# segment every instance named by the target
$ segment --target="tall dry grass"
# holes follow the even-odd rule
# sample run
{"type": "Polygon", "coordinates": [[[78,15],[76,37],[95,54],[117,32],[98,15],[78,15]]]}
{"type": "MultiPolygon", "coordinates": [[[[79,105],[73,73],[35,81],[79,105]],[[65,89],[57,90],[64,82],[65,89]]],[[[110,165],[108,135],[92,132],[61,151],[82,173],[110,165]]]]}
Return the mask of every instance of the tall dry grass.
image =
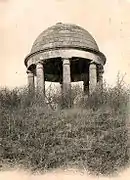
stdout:
{"type": "MultiPolygon", "coordinates": [[[[1,169],[6,165],[13,166],[17,166],[21,165],[22,167],[30,169],[32,171],[47,171],[52,169],[74,167],[81,169],[85,169],[93,173],[106,175],[120,170],[129,164],[129,152],[128,131],[127,127],[129,123],[128,110],[129,88],[124,86],[118,82],[114,87],[109,87],[104,85],[104,90],[96,89],[87,99],[83,97],[69,109],[63,109],[58,106],[62,103],[62,99],[58,92],[55,96],[49,94],[44,103],[42,97],[38,96],[29,96],[26,89],[19,89],[9,90],[5,88],[0,90],[0,163],[1,169]]],[[[75,98],[81,91],[78,87],[72,91],[71,97],[73,102],[75,98]]]]}

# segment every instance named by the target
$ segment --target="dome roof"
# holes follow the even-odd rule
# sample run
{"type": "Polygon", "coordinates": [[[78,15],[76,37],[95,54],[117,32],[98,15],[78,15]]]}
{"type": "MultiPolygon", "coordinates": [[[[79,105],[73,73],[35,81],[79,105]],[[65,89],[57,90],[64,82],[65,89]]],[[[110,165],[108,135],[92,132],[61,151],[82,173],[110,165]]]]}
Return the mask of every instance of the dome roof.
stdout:
{"type": "Polygon", "coordinates": [[[35,41],[32,47],[30,55],[31,54],[39,51],[43,51],[47,49],[64,48],[73,48],[78,47],[80,50],[80,48],[84,48],[96,51],[99,51],[99,49],[96,42],[89,32],[82,28],[82,27],[72,24],[57,23],[57,24],[48,28],[39,35],[35,41]]]}

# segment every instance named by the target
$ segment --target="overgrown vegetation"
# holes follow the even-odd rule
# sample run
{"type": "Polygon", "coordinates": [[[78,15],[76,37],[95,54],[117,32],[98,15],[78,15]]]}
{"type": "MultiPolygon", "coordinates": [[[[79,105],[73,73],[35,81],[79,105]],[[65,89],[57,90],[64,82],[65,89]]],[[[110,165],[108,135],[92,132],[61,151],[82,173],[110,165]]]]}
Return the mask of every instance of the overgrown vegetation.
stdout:
{"type": "MultiPolygon", "coordinates": [[[[75,167],[81,169],[86,169],[92,173],[103,174],[109,174],[115,172],[124,167],[129,163],[128,140],[128,132],[129,120],[128,111],[129,89],[118,82],[114,87],[110,87],[104,86],[104,90],[96,89],[96,91],[87,98],[82,98],[70,109],[65,109],[55,108],[57,104],[61,104],[61,97],[58,92],[55,96],[52,95],[48,96],[44,104],[41,96],[33,97],[29,96],[26,89],[16,89],[12,90],[4,89],[0,89],[0,164],[2,169],[3,164],[16,165],[21,165],[33,171],[44,171],[59,168],[75,167]]],[[[79,93],[80,89],[78,87],[72,91],[72,99],[74,102],[74,97],[79,93]]]]}

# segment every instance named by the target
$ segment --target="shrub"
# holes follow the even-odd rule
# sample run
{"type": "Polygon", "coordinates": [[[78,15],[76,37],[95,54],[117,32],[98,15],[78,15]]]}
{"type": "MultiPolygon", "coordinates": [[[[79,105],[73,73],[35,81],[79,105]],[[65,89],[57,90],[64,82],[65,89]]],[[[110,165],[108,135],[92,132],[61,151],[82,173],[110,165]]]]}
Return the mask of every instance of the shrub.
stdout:
{"type": "MultiPolygon", "coordinates": [[[[102,92],[99,88],[94,92],[85,100],[81,100],[80,104],[69,109],[56,109],[53,107],[61,101],[61,95],[46,97],[46,101],[45,103],[40,95],[34,96],[33,97],[28,95],[27,89],[17,89],[11,90],[5,89],[1,89],[0,94],[0,152],[1,166],[5,163],[12,165],[21,165],[34,171],[40,170],[44,171],[52,169],[60,168],[75,167],[88,170],[92,173],[109,174],[117,171],[121,168],[127,165],[129,157],[128,148],[128,131],[127,127],[128,121],[128,114],[127,107],[129,92],[127,88],[117,85],[114,87],[105,87],[102,92]]],[[[81,90],[76,89],[76,92],[73,93],[72,98],[74,101],[74,96],[81,90]]]]}

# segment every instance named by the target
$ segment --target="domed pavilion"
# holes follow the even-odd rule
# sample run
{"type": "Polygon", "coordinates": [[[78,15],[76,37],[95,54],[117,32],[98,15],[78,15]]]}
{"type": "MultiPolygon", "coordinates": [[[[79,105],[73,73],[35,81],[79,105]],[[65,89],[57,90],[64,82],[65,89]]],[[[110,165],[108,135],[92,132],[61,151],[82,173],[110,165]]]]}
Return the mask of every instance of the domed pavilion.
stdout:
{"type": "Polygon", "coordinates": [[[78,25],[72,24],[57,23],[53,26],[49,27],[40,34],[35,41],[30,52],[25,59],[25,64],[27,68],[28,84],[29,90],[35,89],[39,92],[43,93],[43,98],[45,95],[45,81],[56,82],[60,82],[62,91],[64,97],[71,92],[71,82],[83,81],[84,93],[87,94],[95,89],[97,85],[102,87],[103,82],[103,78],[104,66],[106,62],[106,59],[103,53],[101,53],[97,44],[95,40],[89,32],[78,25]],[[35,85],[34,77],[36,77],[36,83],[35,85]]]}

